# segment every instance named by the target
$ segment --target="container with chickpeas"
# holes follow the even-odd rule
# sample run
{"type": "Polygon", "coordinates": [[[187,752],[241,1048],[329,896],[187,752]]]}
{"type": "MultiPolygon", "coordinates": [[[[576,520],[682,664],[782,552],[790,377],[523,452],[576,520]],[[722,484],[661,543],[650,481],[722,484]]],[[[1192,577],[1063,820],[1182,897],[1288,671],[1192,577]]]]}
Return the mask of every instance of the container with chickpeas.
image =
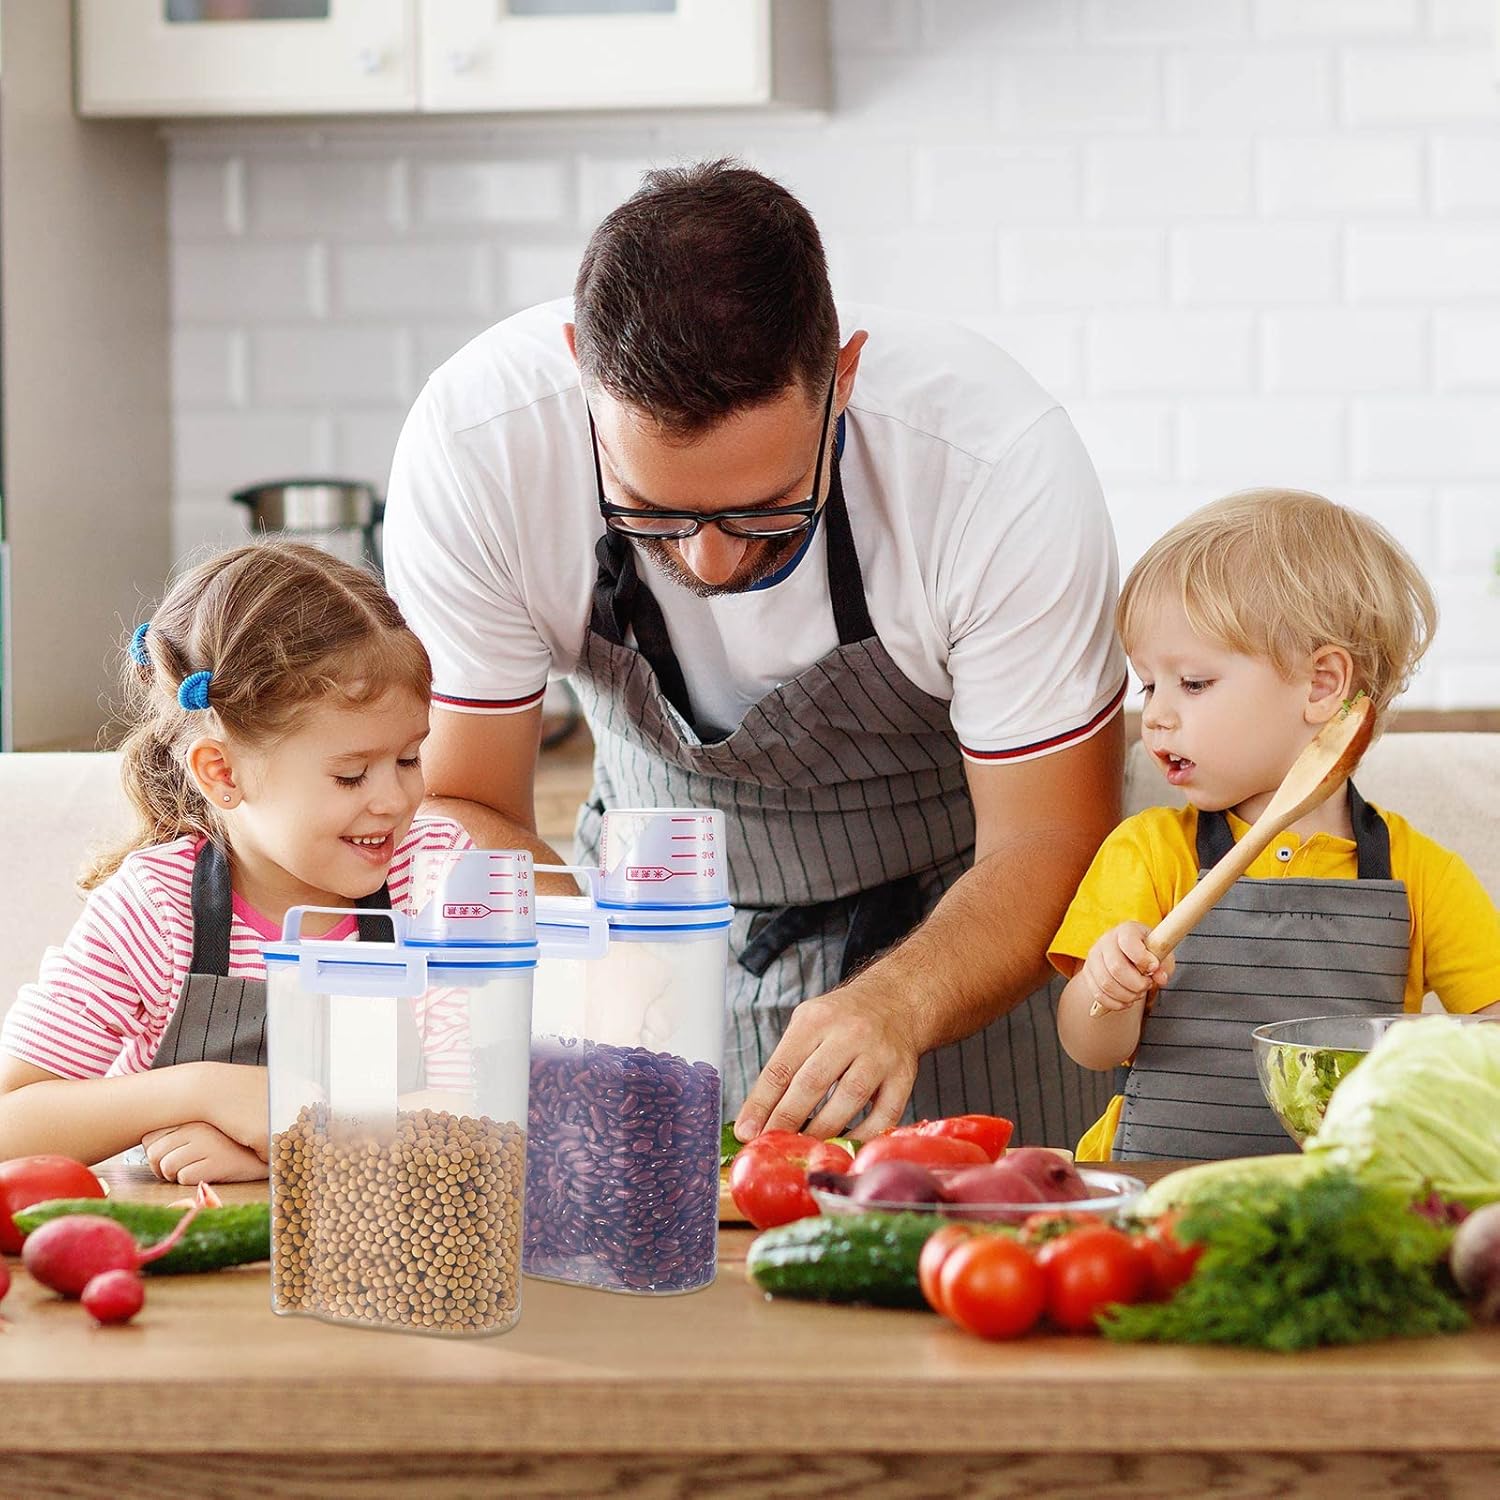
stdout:
{"type": "Polygon", "coordinates": [[[361,913],[359,942],[303,937],[304,909],[289,911],[282,940],[266,945],[273,1310],[362,1327],[454,1336],[500,1333],[519,1319],[532,982],[536,959],[532,861],[525,851],[473,851],[453,857],[433,899],[411,923],[399,912],[361,913]]]}

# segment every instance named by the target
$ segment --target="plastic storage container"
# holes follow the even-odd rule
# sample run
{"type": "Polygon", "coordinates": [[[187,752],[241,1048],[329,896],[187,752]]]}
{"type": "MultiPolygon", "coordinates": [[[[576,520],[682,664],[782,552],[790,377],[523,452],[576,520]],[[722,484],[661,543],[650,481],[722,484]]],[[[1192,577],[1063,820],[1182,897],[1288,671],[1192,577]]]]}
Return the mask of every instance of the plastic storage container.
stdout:
{"type": "Polygon", "coordinates": [[[370,1327],[446,1335],[495,1334],[518,1321],[532,984],[536,965],[534,879],[530,853],[474,851],[455,856],[432,901],[412,923],[401,913],[379,913],[394,929],[391,942],[328,941],[301,936],[305,907],[288,911],[282,941],[266,945],[273,1310],[370,1327]]]}
{"type": "Polygon", "coordinates": [[[611,810],[604,815],[600,870],[577,871],[592,887],[588,898],[541,898],[538,931],[543,953],[534,1008],[528,1134],[524,1264],[527,1274],[614,1291],[657,1294],[693,1291],[712,1282],[716,1273],[722,1053],[729,924],[721,812],[675,809],[611,810]]]}

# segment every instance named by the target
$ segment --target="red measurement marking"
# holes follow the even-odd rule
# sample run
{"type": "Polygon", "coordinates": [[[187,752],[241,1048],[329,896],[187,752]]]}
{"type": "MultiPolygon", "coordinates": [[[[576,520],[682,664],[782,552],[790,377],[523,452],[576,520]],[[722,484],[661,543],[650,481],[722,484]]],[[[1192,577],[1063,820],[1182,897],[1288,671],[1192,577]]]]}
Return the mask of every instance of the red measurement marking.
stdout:
{"type": "Polygon", "coordinates": [[[635,867],[626,867],[625,878],[629,881],[646,883],[663,881],[673,878],[675,871],[659,867],[635,867]]]}
{"type": "Polygon", "coordinates": [[[503,915],[512,914],[513,907],[495,908],[479,903],[445,903],[443,909],[444,919],[481,919],[490,915],[503,915]]]}

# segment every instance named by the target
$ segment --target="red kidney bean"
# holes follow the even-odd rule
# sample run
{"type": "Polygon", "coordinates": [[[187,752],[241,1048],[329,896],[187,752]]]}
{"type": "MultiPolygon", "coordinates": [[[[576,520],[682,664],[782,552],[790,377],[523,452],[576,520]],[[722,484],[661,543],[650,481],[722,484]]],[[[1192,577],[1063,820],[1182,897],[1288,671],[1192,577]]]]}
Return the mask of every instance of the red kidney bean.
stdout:
{"type": "Polygon", "coordinates": [[[719,1138],[721,1113],[720,1078],[712,1066],[641,1048],[622,1048],[555,1037],[537,1040],[532,1050],[523,1267],[529,1273],[590,1285],[636,1291],[681,1291],[704,1285],[713,1278],[716,1264],[719,1138]]]}

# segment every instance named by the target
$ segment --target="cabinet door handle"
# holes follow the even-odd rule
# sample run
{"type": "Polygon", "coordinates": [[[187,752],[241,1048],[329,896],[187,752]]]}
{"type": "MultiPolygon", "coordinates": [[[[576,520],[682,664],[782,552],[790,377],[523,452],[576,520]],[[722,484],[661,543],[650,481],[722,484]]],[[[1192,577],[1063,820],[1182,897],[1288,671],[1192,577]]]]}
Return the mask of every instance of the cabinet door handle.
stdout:
{"type": "Polygon", "coordinates": [[[355,58],[356,66],[361,73],[368,76],[381,72],[385,64],[385,54],[383,50],[373,46],[363,46],[357,52],[355,58]]]}
{"type": "Polygon", "coordinates": [[[454,74],[462,74],[471,71],[478,61],[478,54],[476,49],[472,47],[452,48],[447,55],[448,69],[454,74]]]}

